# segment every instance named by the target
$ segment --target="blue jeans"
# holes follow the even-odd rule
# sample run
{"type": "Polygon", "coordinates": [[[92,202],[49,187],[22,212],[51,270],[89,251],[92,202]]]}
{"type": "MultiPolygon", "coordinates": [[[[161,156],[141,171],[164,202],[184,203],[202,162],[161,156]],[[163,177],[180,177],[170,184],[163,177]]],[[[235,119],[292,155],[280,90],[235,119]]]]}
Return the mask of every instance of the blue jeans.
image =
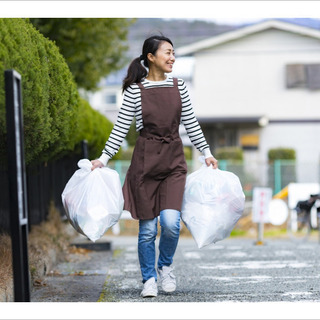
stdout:
{"type": "MultiPolygon", "coordinates": [[[[157,273],[155,267],[156,253],[155,246],[155,242],[157,234],[157,227],[158,217],[148,220],[139,220],[138,252],[139,259],[143,283],[153,277],[157,280],[157,273]]],[[[160,221],[161,231],[159,245],[159,249],[158,268],[162,268],[164,266],[169,266],[172,264],[173,258],[178,242],[180,231],[180,212],[176,210],[167,209],[160,212],[160,221]]]]}

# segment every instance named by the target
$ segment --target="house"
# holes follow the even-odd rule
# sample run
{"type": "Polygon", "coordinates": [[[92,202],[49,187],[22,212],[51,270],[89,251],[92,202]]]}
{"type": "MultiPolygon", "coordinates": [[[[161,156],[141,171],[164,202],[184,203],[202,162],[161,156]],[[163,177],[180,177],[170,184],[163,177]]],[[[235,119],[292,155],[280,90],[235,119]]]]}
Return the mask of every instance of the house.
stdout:
{"type": "MultiPolygon", "coordinates": [[[[213,152],[217,147],[230,146],[241,146],[244,151],[245,163],[253,170],[257,167],[256,174],[261,176],[261,167],[268,162],[268,151],[272,148],[282,147],[295,149],[297,160],[297,182],[319,182],[320,138],[320,31],[318,30],[277,20],[267,20],[219,35],[176,49],[177,56],[194,56],[194,72],[192,81],[193,103],[195,112],[213,152]]],[[[261,185],[266,182],[262,178],[261,185]]]]}

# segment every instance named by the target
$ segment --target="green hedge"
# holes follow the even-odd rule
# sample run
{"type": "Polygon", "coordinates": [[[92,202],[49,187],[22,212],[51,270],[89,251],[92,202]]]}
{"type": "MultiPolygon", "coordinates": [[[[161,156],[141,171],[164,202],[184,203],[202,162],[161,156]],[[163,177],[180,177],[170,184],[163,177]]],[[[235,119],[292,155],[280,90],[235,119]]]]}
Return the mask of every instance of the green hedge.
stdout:
{"type": "Polygon", "coordinates": [[[81,99],[72,75],[63,57],[54,43],[46,38],[25,19],[0,18],[0,78],[0,162],[6,161],[6,147],[5,103],[4,80],[4,71],[8,69],[14,69],[22,75],[22,90],[24,125],[26,164],[37,163],[59,157],[68,152],[74,151],[76,147],[82,139],[88,140],[91,153],[89,157],[95,157],[100,154],[112,125],[105,117],[95,111],[81,99]]]}
{"type": "Polygon", "coordinates": [[[270,149],[268,152],[268,157],[269,161],[280,160],[295,160],[296,158],[296,154],[294,149],[288,148],[273,148],[275,149],[270,149]]]}
{"type": "MultiPolygon", "coordinates": [[[[92,109],[88,102],[84,99],[80,99],[79,110],[79,115],[77,123],[77,129],[75,139],[77,141],[88,140],[89,155],[91,159],[96,158],[100,156],[105,144],[107,138],[111,132],[113,125],[108,119],[103,116],[97,111],[92,109]]],[[[113,158],[115,160],[121,158],[121,149],[113,158]]],[[[79,145],[76,146],[79,148],[79,145]]]]}
{"type": "Polygon", "coordinates": [[[220,147],[222,148],[217,148],[214,153],[215,153],[215,157],[220,160],[236,160],[240,161],[243,160],[243,152],[241,148],[237,147],[220,147]]]}

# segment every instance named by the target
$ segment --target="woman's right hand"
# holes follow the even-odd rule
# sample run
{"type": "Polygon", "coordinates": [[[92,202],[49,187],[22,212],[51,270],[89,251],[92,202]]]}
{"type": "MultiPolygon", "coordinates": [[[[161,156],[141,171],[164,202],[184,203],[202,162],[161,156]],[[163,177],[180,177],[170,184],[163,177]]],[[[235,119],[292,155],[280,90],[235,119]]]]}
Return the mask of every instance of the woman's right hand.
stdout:
{"type": "Polygon", "coordinates": [[[93,170],[97,168],[102,168],[104,166],[101,161],[97,160],[91,160],[92,166],[91,170],[93,170]]]}

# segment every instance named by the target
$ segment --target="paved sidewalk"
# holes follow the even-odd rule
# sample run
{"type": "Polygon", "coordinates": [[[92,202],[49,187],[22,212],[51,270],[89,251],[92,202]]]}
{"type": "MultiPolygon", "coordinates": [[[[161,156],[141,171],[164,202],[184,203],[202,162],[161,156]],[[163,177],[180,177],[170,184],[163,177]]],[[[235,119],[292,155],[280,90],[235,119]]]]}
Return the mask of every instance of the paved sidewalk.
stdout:
{"type": "Polygon", "coordinates": [[[112,251],[93,251],[84,255],[74,254],[69,257],[70,261],[58,265],[50,276],[46,278],[46,286],[42,286],[35,289],[32,294],[32,301],[49,302],[53,301],[112,302],[284,302],[320,302],[320,260],[320,246],[317,241],[287,240],[266,240],[264,246],[256,246],[254,239],[228,239],[202,249],[197,248],[193,239],[181,237],[174,260],[175,274],[177,278],[177,291],[171,294],[166,294],[159,287],[159,295],[155,298],[140,298],[142,286],[137,253],[137,237],[110,236],[106,238],[112,242],[112,251]]]}
{"type": "MultiPolygon", "coordinates": [[[[55,266],[54,268],[39,286],[33,288],[31,295],[31,302],[95,302],[99,301],[106,279],[108,271],[114,260],[113,258],[114,254],[118,250],[104,251],[95,251],[79,248],[69,254],[66,258],[67,261],[61,263],[55,266]]],[[[81,237],[81,242],[83,242],[82,235],[81,237]]],[[[93,243],[88,241],[89,245],[93,243]]]]}

